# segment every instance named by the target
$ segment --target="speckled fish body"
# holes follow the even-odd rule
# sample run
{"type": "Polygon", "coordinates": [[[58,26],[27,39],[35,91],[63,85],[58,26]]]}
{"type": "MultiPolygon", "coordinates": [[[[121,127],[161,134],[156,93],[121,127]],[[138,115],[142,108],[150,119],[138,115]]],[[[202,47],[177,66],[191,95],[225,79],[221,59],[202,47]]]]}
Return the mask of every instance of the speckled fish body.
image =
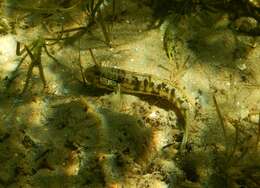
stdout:
{"type": "Polygon", "coordinates": [[[123,69],[107,67],[100,67],[94,66],[87,69],[85,73],[86,80],[90,83],[100,88],[104,88],[110,90],[114,90],[120,86],[120,91],[127,93],[140,94],[154,96],[159,97],[165,99],[171,103],[174,110],[178,118],[182,122],[185,130],[187,126],[188,117],[189,113],[189,103],[183,91],[179,88],[170,83],[168,80],[163,80],[149,74],[145,74],[123,70],[123,69]]]}

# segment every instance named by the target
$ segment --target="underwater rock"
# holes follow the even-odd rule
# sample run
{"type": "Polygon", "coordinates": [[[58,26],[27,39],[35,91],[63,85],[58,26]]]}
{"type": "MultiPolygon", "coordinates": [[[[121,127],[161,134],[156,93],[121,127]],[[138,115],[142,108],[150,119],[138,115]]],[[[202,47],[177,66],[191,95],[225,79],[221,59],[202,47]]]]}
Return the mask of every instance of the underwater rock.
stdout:
{"type": "Polygon", "coordinates": [[[240,32],[250,33],[251,34],[255,33],[259,33],[260,29],[259,30],[258,22],[255,18],[251,17],[241,17],[237,19],[236,19],[234,23],[234,29],[240,32]]]}
{"type": "Polygon", "coordinates": [[[260,1],[258,0],[249,0],[249,2],[248,0],[249,4],[253,6],[253,7],[260,8],[260,1]]]}

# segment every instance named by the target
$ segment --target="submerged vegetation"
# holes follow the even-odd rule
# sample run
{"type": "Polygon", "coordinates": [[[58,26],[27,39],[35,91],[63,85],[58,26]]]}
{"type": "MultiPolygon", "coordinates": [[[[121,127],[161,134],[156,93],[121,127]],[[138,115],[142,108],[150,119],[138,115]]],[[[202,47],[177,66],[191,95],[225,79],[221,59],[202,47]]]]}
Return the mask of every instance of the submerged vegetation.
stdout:
{"type": "Polygon", "coordinates": [[[258,68],[259,52],[258,47],[260,32],[260,0],[72,0],[0,0],[0,37],[11,36],[16,41],[15,58],[11,60],[15,66],[7,75],[2,70],[5,62],[0,60],[0,105],[0,141],[0,161],[5,161],[3,170],[0,169],[0,188],[16,186],[27,187],[71,187],[75,185],[81,187],[201,187],[217,188],[222,187],[260,187],[260,85],[258,68]],[[135,54],[143,53],[146,57],[135,63],[129,50],[135,54]],[[136,42],[144,43],[145,48],[142,52],[136,42]],[[144,40],[149,34],[153,40],[151,44],[144,40]],[[208,86],[204,83],[203,74],[206,74],[208,86]],[[161,44],[156,42],[154,36],[160,38],[161,44]],[[150,47],[155,46],[156,50],[149,52],[150,47]],[[129,61],[128,65],[122,63],[125,59],[129,61]],[[53,84],[57,79],[61,85],[53,84]],[[38,67],[37,76],[33,70],[38,67]],[[157,73],[158,78],[150,73],[157,73]],[[116,93],[107,94],[108,90],[116,93]],[[153,54],[158,57],[155,61],[153,54]],[[128,66],[130,71],[124,69],[128,66]],[[254,95],[251,100],[250,94],[254,95]]]}
{"type": "MultiPolygon", "coordinates": [[[[11,33],[17,34],[17,55],[21,55],[19,52],[21,46],[25,47],[22,52],[26,51],[26,54],[21,58],[21,62],[17,68],[21,65],[23,61],[28,55],[34,63],[32,51],[36,45],[39,53],[34,59],[40,59],[42,47],[50,57],[57,61],[47,50],[47,46],[60,45],[68,45],[80,43],[81,37],[85,34],[92,36],[92,28],[98,25],[103,35],[103,39],[98,39],[103,41],[108,47],[112,47],[111,34],[114,20],[120,19],[120,14],[124,13],[120,9],[120,2],[113,0],[91,0],[83,1],[79,0],[57,1],[33,1],[27,0],[21,1],[11,0],[7,0],[1,3],[1,7],[2,11],[0,24],[1,30],[4,34],[11,33]],[[36,43],[42,43],[37,45],[36,43]]],[[[164,48],[168,57],[172,60],[174,55],[179,52],[174,43],[183,39],[174,31],[174,27],[179,27],[183,19],[187,16],[198,14],[199,20],[207,22],[204,15],[200,15],[201,10],[205,10],[206,14],[210,14],[216,12],[227,13],[228,19],[232,20],[230,25],[235,31],[250,35],[256,36],[260,35],[260,27],[258,22],[260,18],[259,7],[259,1],[255,0],[241,0],[237,1],[227,0],[175,0],[167,1],[147,0],[139,3],[144,3],[150,6],[153,10],[154,22],[151,26],[160,26],[166,19],[168,23],[165,29],[164,38],[164,48]]],[[[27,76],[25,87],[23,91],[25,91],[31,75],[29,70],[27,76]]],[[[40,73],[45,87],[45,82],[42,69],[40,68],[40,73]]],[[[178,69],[179,58],[175,62],[178,69]]],[[[88,49],[93,56],[92,47],[88,49]]],[[[41,63],[39,63],[39,67],[41,67],[41,63]]]]}

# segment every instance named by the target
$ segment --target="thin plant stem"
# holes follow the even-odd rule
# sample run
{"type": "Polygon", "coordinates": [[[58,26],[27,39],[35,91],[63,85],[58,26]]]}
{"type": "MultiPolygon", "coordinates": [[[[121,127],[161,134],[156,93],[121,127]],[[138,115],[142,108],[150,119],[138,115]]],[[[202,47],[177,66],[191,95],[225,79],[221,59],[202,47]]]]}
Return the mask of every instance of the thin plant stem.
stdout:
{"type": "Polygon", "coordinates": [[[81,57],[80,44],[80,39],[79,41],[79,47],[78,60],[81,74],[82,79],[84,84],[86,85],[86,82],[83,70],[82,62],[81,61],[81,57]]]}
{"type": "Polygon", "coordinates": [[[29,84],[30,79],[32,75],[32,71],[34,66],[33,64],[34,64],[32,61],[31,63],[28,70],[26,78],[25,85],[23,89],[21,94],[23,95],[27,89],[29,84]]]}
{"type": "Polygon", "coordinates": [[[44,74],[43,68],[40,58],[37,64],[39,69],[40,76],[43,83],[43,87],[46,88],[47,85],[46,80],[44,74]]]}
{"type": "Polygon", "coordinates": [[[48,56],[49,57],[55,61],[55,62],[60,64],[58,60],[52,55],[50,53],[47,48],[45,44],[44,43],[43,47],[45,51],[48,56]]]}
{"type": "Polygon", "coordinates": [[[98,14],[99,12],[99,19],[98,19],[101,26],[102,32],[103,32],[106,43],[110,48],[111,46],[111,41],[108,33],[107,30],[106,26],[105,26],[103,17],[101,11],[99,10],[98,14]]]}
{"type": "Polygon", "coordinates": [[[227,163],[228,165],[234,155],[237,148],[238,142],[238,140],[239,130],[237,126],[233,126],[235,127],[235,136],[234,145],[231,152],[230,153],[227,159],[227,163]]]}
{"type": "Polygon", "coordinates": [[[31,63],[28,70],[26,78],[25,85],[23,89],[21,94],[23,95],[27,89],[31,78],[32,77],[32,73],[34,66],[36,66],[37,65],[39,69],[39,73],[45,89],[47,84],[46,82],[44,74],[43,67],[41,61],[41,56],[42,46],[39,46],[37,47],[41,49],[37,49],[38,51],[37,50],[37,55],[36,59],[35,57],[27,46],[25,44],[25,48],[27,52],[30,57],[31,61],[31,63]]]}
{"type": "MultiPolygon", "coordinates": [[[[18,75],[18,71],[21,66],[28,55],[28,53],[26,53],[21,59],[19,63],[15,69],[11,74],[11,75],[6,84],[6,88],[8,89],[14,80],[18,75]]],[[[17,53],[21,55],[26,51],[27,51],[25,47],[21,52],[20,49],[20,45],[17,46],[18,49],[16,49],[16,52],[19,52],[17,53]]],[[[34,50],[35,45],[34,45],[30,48],[30,52],[33,48],[34,50]]]]}
{"type": "Polygon", "coordinates": [[[42,53],[42,49],[45,45],[45,41],[44,40],[42,41],[38,40],[40,41],[37,41],[38,45],[37,43],[37,48],[35,53],[36,53],[34,60],[34,62],[35,60],[34,65],[38,66],[40,76],[43,83],[44,88],[46,88],[47,82],[46,84],[46,80],[45,78],[42,64],[41,57],[42,53]]]}
{"type": "Polygon", "coordinates": [[[213,93],[213,98],[214,104],[216,108],[217,113],[220,120],[220,122],[222,129],[225,143],[226,147],[226,152],[227,150],[227,145],[228,145],[227,141],[227,137],[226,133],[225,124],[224,120],[219,107],[217,101],[216,97],[213,93]]]}
{"type": "Polygon", "coordinates": [[[99,63],[98,64],[93,53],[92,49],[90,47],[89,51],[95,65],[98,67],[100,66],[99,63]]]}
{"type": "Polygon", "coordinates": [[[260,111],[259,113],[258,116],[259,114],[258,119],[258,129],[256,141],[256,152],[258,150],[258,146],[260,139],[260,111]]]}
{"type": "Polygon", "coordinates": [[[17,41],[16,46],[16,55],[19,56],[21,55],[20,47],[20,43],[21,42],[17,41]]]}

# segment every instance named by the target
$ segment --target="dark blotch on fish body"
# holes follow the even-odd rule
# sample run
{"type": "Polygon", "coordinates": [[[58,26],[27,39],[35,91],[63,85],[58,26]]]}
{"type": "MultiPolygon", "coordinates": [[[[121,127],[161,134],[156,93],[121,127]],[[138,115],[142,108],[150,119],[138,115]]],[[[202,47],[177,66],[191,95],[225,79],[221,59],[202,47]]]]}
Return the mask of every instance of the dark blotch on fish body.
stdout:
{"type": "Polygon", "coordinates": [[[134,88],[132,89],[139,91],[140,90],[141,82],[142,81],[139,81],[137,77],[133,77],[132,83],[134,86],[134,88]]]}

